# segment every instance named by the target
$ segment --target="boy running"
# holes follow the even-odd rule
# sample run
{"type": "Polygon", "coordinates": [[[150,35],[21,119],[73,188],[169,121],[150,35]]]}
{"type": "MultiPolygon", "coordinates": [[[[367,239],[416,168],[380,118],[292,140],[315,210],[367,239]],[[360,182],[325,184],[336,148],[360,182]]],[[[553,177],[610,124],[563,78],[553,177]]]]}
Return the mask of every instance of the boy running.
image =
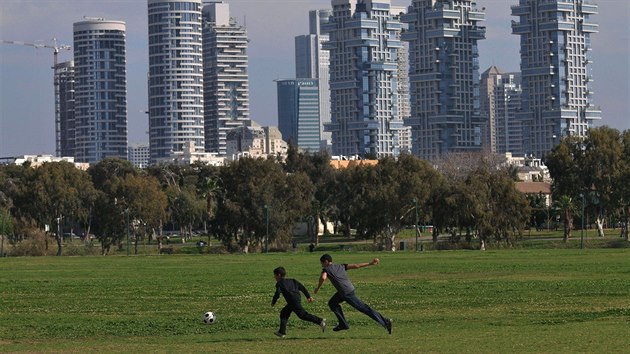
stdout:
{"type": "Polygon", "coordinates": [[[279,331],[275,332],[275,336],[282,337],[286,336],[286,326],[291,313],[295,312],[298,317],[303,320],[312,322],[319,325],[324,332],[326,325],[326,320],[308,313],[301,305],[301,299],[300,290],[306,297],[308,301],[312,303],[313,299],[307,289],[298,281],[294,279],[286,278],[286,270],[282,267],[278,267],[273,271],[276,282],[276,291],[272,300],[272,306],[275,305],[281,293],[288,304],[280,311],[280,327],[279,331]]]}

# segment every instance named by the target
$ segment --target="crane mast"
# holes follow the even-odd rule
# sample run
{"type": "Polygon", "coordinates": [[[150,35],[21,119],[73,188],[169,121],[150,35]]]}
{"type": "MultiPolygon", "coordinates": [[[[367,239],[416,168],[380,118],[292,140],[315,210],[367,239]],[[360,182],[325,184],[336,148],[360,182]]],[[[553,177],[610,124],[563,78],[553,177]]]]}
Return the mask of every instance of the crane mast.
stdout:
{"type": "Polygon", "coordinates": [[[70,50],[72,46],[64,44],[58,44],[56,38],[53,38],[51,44],[47,44],[38,42],[34,43],[20,41],[0,40],[0,43],[5,44],[21,45],[34,47],[35,49],[44,48],[53,49],[53,64],[52,68],[54,71],[53,81],[54,87],[55,119],[56,137],[56,155],[61,156],[60,135],[60,131],[61,119],[59,90],[58,53],[62,50],[70,50]]]}

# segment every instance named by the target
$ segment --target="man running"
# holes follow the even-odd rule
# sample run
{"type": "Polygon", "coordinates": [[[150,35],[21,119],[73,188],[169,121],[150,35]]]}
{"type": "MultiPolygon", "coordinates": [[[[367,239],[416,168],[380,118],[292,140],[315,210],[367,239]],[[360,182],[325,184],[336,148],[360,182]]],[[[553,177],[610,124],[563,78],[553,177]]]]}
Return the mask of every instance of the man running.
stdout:
{"type": "Polygon", "coordinates": [[[328,302],[329,307],[334,313],[339,321],[337,326],[333,328],[333,331],[349,330],[349,325],[346,320],[340,305],[341,302],[345,301],[353,307],[376,321],[382,326],[387,329],[388,333],[392,334],[392,320],[384,317],[378,312],[371,308],[357,297],[355,293],[355,288],[347,275],[347,270],[360,268],[373,265],[378,265],[380,261],[377,257],[368,263],[348,264],[333,264],[332,258],[328,253],[321,256],[320,261],[323,269],[316,289],[313,290],[315,295],[322,286],[326,279],[329,279],[337,291],[328,302]]]}

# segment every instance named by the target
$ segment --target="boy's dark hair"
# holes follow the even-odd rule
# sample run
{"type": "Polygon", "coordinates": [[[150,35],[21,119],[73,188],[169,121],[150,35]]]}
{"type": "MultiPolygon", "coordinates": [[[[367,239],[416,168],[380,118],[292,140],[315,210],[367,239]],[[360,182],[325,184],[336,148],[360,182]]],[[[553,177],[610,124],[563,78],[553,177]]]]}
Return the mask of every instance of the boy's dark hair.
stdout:
{"type": "Polygon", "coordinates": [[[321,262],[325,261],[332,262],[332,258],[329,254],[325,254],[320,257],[320,262],[321,262]]]}
{"type": "Polygon", "coordinates": [[[283,278],[286,276],[286,271],[284,267],[278,267],[273,270],[274,275],[278,275],[283,278]]]}

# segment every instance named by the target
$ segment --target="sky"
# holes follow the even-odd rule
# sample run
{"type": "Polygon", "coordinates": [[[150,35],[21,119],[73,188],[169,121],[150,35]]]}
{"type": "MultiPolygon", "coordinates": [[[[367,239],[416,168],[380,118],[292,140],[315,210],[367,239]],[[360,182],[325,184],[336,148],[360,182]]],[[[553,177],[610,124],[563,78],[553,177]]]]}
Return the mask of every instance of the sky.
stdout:
{"type": "MultiPolygon", "coordinates": [[[[127,25],[127,89],[128,139],[130,144],[148,142],[147,92],[146,81],[148,67],[147,0],[0,0],[0,40],[50,43],[54,36],[60,44],[72,44],[72,25],[86,16],[125,21],[127,25]]],[[[330,0],[226,0],[230,5],[231,15],[241,24],[245,24],[249,33],[250,117],[261,125],[277,125],[276,78],[295,78],[294,49],[294,36],[308,34],[308,10],[330,8],[330,0]]],[[[52,49],[36,49],[28,46],[0,44],[0,157],[34,154],[55,154],[55,145],[53,72],[51,68],[53,61],[52,49]]],[[[593,38],[594,104],[601,106],[603,119],[596,125],[607,125],[620,130],[630,129],[629,87],[630,77],[630,0],[594,0],[599,6],[599,13],[594,19],[599,25],[599,31],[593,38]]],[[[518,0],[477,0],[477,8],[485,8],[486,20],[483,24],[487,27],[486,39],[479,42],[481,73],[493,64],[506,71],[518,71],[520,62],[519,51],[519,37],[511,34],[510,21],[517,18],[510,16],[510,5],[518,4],[518,0]]],[[[59,53],[59,61],[72,59],[71,50],[59,53]]],[[[412,0],[392,0],[393,5],[408,6],[412,0]]]]}

